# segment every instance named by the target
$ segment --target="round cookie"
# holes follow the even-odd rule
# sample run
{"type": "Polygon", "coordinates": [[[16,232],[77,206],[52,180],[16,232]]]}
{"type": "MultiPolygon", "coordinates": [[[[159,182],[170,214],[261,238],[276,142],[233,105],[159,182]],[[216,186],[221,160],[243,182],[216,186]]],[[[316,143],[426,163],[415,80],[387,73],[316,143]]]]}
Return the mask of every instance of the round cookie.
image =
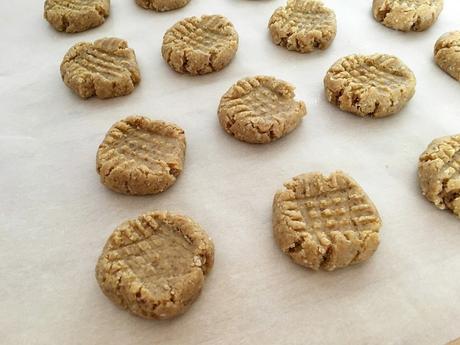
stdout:
{"type": "Polygon", "coordinates": [[[435,60],[439,67],[455,79],[460,81],[460,31],[453,31],[455,32],[450,32],[443,35],[439,38],[435,45],[434,54],[435,56],[435,60]]]}
{"type": "Polygon", "coordinates": [[[191,0],[136,0],[136,3],[143,8],[157,11],[161,12],[173,10],[181,8],[187,5],[190,1],[191,0]]]}
{"type": "Polygon", "coordinates": [[[206,15],[199,17],[192,17],[183,19],[170,28],[164,35],[162,49],[162,55],[165,61],[176,71],[180,73],[188,73],[192,75],[201,75],[221,70],[230,63],[238,48],[238,35],[230,21],[223,16],[217,15],[206,15]]]}
{"type": "Polygon", "coordinates": [[[305,0],[288,0],[287,6],[276,9],[271,17],[268,26],[273,42],[278,45],[285,47],[289,50],[297,51],[303,53],[308,53],[318,49],[324,49],[328,48],[334,39],[336,34],[336,20],[335,13],[330,9],[324,6],[321,1],[305,0]]]}
{"type": "Polygon", "coordinates": [[[278,139],[286,135],[295,129],[301,121],[302,117],[306,115],[306,107],[304,102],[295,100],[294,87],[286,82],[267,76],[258,76],[250,78],[246,78],[239,81],[228,90],[221,99],[218,111],[218,117],[221,125],[227,133],[242,141],[250,143],[268,143],[278,139]]]}
{"type": "Polygon", "coordinates": [[[443,0],[373,0],[372,12],[374,17],[377,21],[390,28],[395,30],[406,31],[424,31],[433,25],[436,21],[443,7],[443,0]]]}
{"type": "Polygon", "coordinates": [[[184,131],[175,125],[161,121],[152,120],[141,116],[131,116],[114,124],[110,129],[98,149],[96,162],[97,170],[103,184],[109,188],[117,192],[130,195],[146,195],[159,193],[164,191],[174,184],[183,169],[186,146],[184,131]]]}
{"type": "Polygon", "coordinates": [[[402,109],[415,93],[416,78],[411,70],[396,57],[382,54],[367,55],[352,55],[339,59],[328,71],[324,80],[325,91],[327,99],[342,110],[364,117],[385,117],[396,113],[402,109]]]}
{"type": "Polygon", "coordinates": [[[44,17],[56,30],[71,33],[81,32],[101,25],[104,23],[110,12],[110,0],[46,0],[44,6],[44,17]]]}
{"type": "Polygon", "coordinates": [[[131,93],[136,85],[140,82],[140,74],[134,51],[128,47],[127,41],[117,38],[106,38],[95,41],[94,43],[84,42],[78,43],[71,48],[64,57],[60,67],[61,75],[64,83],[82,98],[87,98],[95,96],[102,99],[127,95],[131,93]]]}
{"type": "Polygon", "coordinates": [[[213,266],[214,248],[211,240],[198,224],[188,217],[167,212],[160,212],[156,211],[142,215],[135,219],[127,221],[118,226],[109,238],[96,265],[96,279],[103,292],[112,302],[138,316],[149,319],[165,319],[177,316],[185,312],[198,297],[202,289],[205,278],[213,266]]]}
{"type": "Polygon", "coordinates": [[[418,172],[419,178],[419,182],[423,195],[440,209],[450,209],[454,214],[460,218],[460,134],[435,139],[422,154],[419,159],[419,167],[418,172]]]}
{"type": "Polygon", "coordinates": [[[329,271],[367,260],[377,249],[379,242],[379,230],[381,226],[381,221],[377,210],[369,198],[358,184],[348,176],[341,172],[335,172],[329,176],[325,176],[319,173],[310,173],[297,176],[285,183],[283,188],[276,193],[273,204],[273,226],[274,236],[281,250],[288,255],[297,264],[316,270],[320,268],[329,271]]]}

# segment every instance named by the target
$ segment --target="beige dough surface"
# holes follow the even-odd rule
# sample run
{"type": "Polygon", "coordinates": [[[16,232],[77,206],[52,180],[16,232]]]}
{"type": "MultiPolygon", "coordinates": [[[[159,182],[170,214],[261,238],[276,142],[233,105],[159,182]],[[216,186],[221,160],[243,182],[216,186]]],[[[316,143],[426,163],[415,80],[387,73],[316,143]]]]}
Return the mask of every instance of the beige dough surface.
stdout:
{"type": "Polygon", "coordinates": [[[416,79],[412,71],[396,57],[383,54],[375,54],[373,55],[352,55],[339,59],[328,71],[324,80],[325,91],[328,101],[345,111],[364,117],[385,117],[396,113],[402,109],[415,93],[416,79]]]}
{"type": "Polygon", "coordinates": [[[191,0],[136,0],[136,3],[143,8],[158,11],[160,12],[174,10],[183,7],[188,4],[191,0]]]}
{"type": "Polygon", "coordinates": [[[426,150],[421,155],[419,161],[419,182],[423,195],[440,209],[450,209],[456,216],[460,217],[460,134],[439,138],[430,143],[426,150]]]}
{"type": "Polygon", "coordinates": [[[267,76],[256,76],[240,80],[227,91],[222,98],[218,110],[218,117],[221,125],[227,133],[242,141],[250,143],[268,143],[278,139],[286,135],[295,129],[301,121],[302,117],[306,115],[306,107],[304,102],[295,100],[294,87],[286,82],[267,76]]]}
{"type": "Polygon", "coordinates": [[[433,25],[436,21],[443,8],[443,0],[373,0],[373,5],[372,10],[375,19],[384,25],[392,29],[403,31],[424,31],[433,25]]]}
{"type": "Polygon", "coordinates": [[[165,319],[174,317],[183,313],[187,310],[200,294],[206,276],[213,266],[214,248],[211,240],[198,224],[188,217],[172,213],[155,211],[140,216],[136,219],[129,220],[118,226],[109,238],[96,265],[96,279],[103,292],[112,302],[138,316],[149,319],[165,319]]]}
{"type": "Polygon", "coordinates": [[[435,60],[439,67],[455,79],[460,81],[460,31],[452,31],[454,32],[449,32],[441,36],[436,42],[434,52],[435,60]]]}
{"type": "Polygon", "coordinates": [[[46,0],[44,6],[44,17],[56,30],[71,33],[75,33],[80,32],[99,26],[104,23],[110,12],[110,0],[46,0]]]}
{"type": "Polygon", "coordinates": [[[162,47],[162,55],[165,61],[176,71],[180,73],[188,73],[194,75],[198,75],[205,74],[221,70],[230,63],[237,51],[239,38],[232,23],[226,17],[219,15],[206,15],[199,17],[192,17],[186,18],[178,22],[169,29],[164,35],[162,47]]]}
{"type": "Polygon", "coordinates": [[[286,182],[283,188],[276,193],[273,204],[273,226],[274,236],[281,250],[288,255],[297,264],[316,270],[320,268],[329,271],[367,260],[377,249],[379,242],[379,230],[381,226],[381,220],[377,210],[372,202],[362,189],[353,179],[341,172],[335,172],[329,176],[325,176],[319,173],[312,173],[300,175],[286,182]]]}
{"type": "Polygon", "coordinates": [[[60,68],[62,79],[66,85],[82,98],[89,98],[94,96],[103,99],[127,95],[131,93],[136,85],[140,82],[140,72],[138,67],[134,50],[130,49],[126,41],[118,38],[103,38],[93,43],[85,42],[78,43],[71,48],[64,57],[60,68]]]}
{"type": "Polygon", "coordinates": [[[114,124],[110,129],[98,149],[96,162],[97,170],[104,185],[117,192],[130,195],[144,195],[160,193],[172,186],[183,169],[185,156],[186,144],[184,131],[176,125],[161,121],[153,120],[140,116],[131,116],[114,124]]]}
{"type": "Polygon", "coordinates": [[[318,49],[325,49],[329,47],[336,35],[336,19],[334,11],[324,6],[321,1],[305,0],[288,0],[287,5],[276,9],[270,19],[268,27],[271,34],[272,39],[275,44],[285,47],[289,50],[297,51],[303,53],[308,53],[318,49]]]}

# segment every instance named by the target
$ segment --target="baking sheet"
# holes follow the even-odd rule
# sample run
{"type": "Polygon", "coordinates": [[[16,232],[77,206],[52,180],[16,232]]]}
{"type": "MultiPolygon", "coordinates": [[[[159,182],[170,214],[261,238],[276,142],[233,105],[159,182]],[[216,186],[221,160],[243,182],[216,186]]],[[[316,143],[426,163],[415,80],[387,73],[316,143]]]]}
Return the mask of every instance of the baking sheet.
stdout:
{"type": "Polygon", "coordinates": [[[159,14],[141,9],[132,1],[112,0],[112,15],[100,28],[73,35],[55,32],[42,17],[42,1],[26,0],[0,3],[0,25],[3,43],[0,58],[0,165],[1,187],[0,210],[0,344],[209,344],[442,344],[460,336],[460,222],[451,214],[436,209],[420,195],[416,178],[417,158],[433,138],[460,132],[460,84],[443,73],[433,62],[432,51],[436,39],[444,32],[459,28],[460,2],[448,0],[438,21],[428,32],[404,34],[385,28],[371,18],[371,0],[326,1],[336,12],[339,30],[334,43],[327,51],[306,55],[289,52],[271,43],[266,26],[271,13],[284,1],[194,0],[182,10],[159,14]],[[215,240],[216,262],[200,298],[186,315],[171,321],[145,321],[117,308],[103,296],[94,278],[94,265],[110,232],[122,221],[153,209],[165,209],[189,215],[200,223],[215,240]],[[271,235],[271,204],[273,195],[286,179],[307,171],[331,172],[337,169],[345,170],[363,186],[379,209],[383,219],[380,248],[368,263],[330,273],[309,271],[294,264],[278,249],[271,235]],[[173,188],[157,196],[131,197],[115,194],[100,184],[95,169],[95,153],[107,129],[117,120],[131,114],[140,114],[177,123],[186,130],[188,144],[185,170],[173,188]],[[416,96],[399,115],[380,120],[366,120],[339,111],[325,101],[321,81],[330,65],[345,54],[376,52],[396,54],[413,70],[418,79],[416,96]],[[256,146],[239,142],[222,132],[215,115],[220,97],[237,79],[258,74],[270,74],[295,84],[297,96],[307,103],[308,115],[298,129],[284,139],[270,145],[256,146]],[[131,96],[108,100],[80,100],[61,82],[58,64],[69,47],[78,41],[93,40],[106,36],[126,38],[137,54],[143,80],[131,96]],[[166,29],[185,16],[222,13],[234,23],[240,35],[240,47],[234,62],[221,72],[201,77],[189,77],[173,73],[160,56],[161,38],[166,29]]]}

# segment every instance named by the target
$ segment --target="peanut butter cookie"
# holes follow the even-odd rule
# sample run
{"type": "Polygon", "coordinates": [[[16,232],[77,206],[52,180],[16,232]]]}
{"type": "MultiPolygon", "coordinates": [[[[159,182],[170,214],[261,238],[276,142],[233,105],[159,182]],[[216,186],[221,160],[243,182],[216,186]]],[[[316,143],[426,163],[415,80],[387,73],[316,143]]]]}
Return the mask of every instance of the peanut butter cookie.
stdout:
{"type": "Polygon", "coordinates": [[[439,38],[435,45],[434,53],[435,55],[435,60],[439,67],[455,79],[460,81],[460,31],[453,31],[455,32],[450,32],[443,35],[439,38]]]}
{"type": "Polygon", "coordinates": [[[136,3],[140,6],[146,9],[148,9],[160,12],[168,11],[178,9],[187,5],[190,1],[191,0],[136,0],[136,3]]]}
{"type": "Polygon", "coordinates": [[[127,95],[131,93],[136,85],[140,82],[140,75],[134,51],[128,47],[127,42],[121,39],[115,38],[103,38],[92,43],[84,42],[74,45],[65,56],[61,64],[60,70],[64,83],[82,98],[87,98],[95,96],[102,99],[127,95]]]}
{"type": "Polygon", "coordinates": [[[108,132],[97,153],[97,170],[104,185],[117,192],[130,195],[144,195],[160,193],[172,186],[183,169],[186,145],[184,131],[175,125],[161,121],[156,121],[140,116],[131,116],[114,124],[108,132]]]}
{"type": "Polygon", "coordinates": [[[372,9],[374,17],[377,21],[392,29],[403,31],[424,31],[433,25],[436,21],[443,8],[443,0],[373,0],[373,7],[372,9]]]}
{"type": "Polygon", "coordinates": [[[225,17],[218,15],[205,15],[201,17],[192,17],[181,20],[168,30],[164,35],[162,49],[162,55],[166,62],[176,71],[180,73],[188,73],[192,75],[198,75],[205,74],[221,70],[231,62],[238,48],[238,35],[232,23],[225,17]]]}
{"type": "Polygon", "coordinates": [[[381,226],[381,222],[377,209],[362,189],[353,179],[341,172],[336,172],[327,177],[319,173],[305,174],[295,177],[284,184],[284,188],[276,193],[273,204],[273,227],[275,239],[283,252],[290,256],[295,263],[316,270],[320,268],[330,271],[367,260],[377,249],[379,242],[379,230],[381,226]]]}
{"type": "Polygon", "coordinates": [[[110,12],[110,0],[46,0],[44,6],[44,17],[56,30],[71,33],[81,32],[101,25],[104,23],[110,12]]]}
{"type": "Polygon", "coordinates": [[[303,53],[308,53],[318,49],[324,49],[328,48],[334,39],[336,34],[336,20],[335,13],[330,9],[324,6],[321,1],[309,0],[288,0],[287,5],[276,10],[270,19],[268,26],[274,43],[281,46],[285,47],[289,50],[293,50],[303,53]]]}
{"type": "Polygon", "coordinates": [[[450,209],[456,216],[460,217],[460,134],[434,139],[420,157],[419,162],[419,181],[423,195],[440,209],[450,209]]]}
{"type": "Polygon", "coordinates": [[[286,135],[295,129],[301,121],[302,117],[306,115],[306,108],[304,102],[295,100],[294,87],[286,82],[267,76],[257,76],[250,78],[246,78],[239,81],[228,90],[224,95],[221,100],[218,111],[218,115],[220,123],[226,132],[238,139],[250,143],[268,143],[278,139],[286,135]]]}
{"type": "Polygon", "coordinates": [[[327,99],[342,110],[364,117],[385,117],[396,113],[402,109],[415,93],[416,78],[411,70],[396,57],[383,54],[375,54],[370,56],[360,55],[351,55],[340,59],[329,69],[324,80],[325,90],[327,99]]]}
{"type": "Polygon", "coordinates": [[[198,224],[188,217],[167,212],[160,212],[156,211],[142,215],[135,219],[127,221],[118,226],[108,240],[96,265],[96,278],[102,291],[112,302],[138,316],[149,319],[165,319],[174,317],[183,313],[187,310],[200,294],[206,276],[213,266],[214,248],[211,240],[198,224]]]}

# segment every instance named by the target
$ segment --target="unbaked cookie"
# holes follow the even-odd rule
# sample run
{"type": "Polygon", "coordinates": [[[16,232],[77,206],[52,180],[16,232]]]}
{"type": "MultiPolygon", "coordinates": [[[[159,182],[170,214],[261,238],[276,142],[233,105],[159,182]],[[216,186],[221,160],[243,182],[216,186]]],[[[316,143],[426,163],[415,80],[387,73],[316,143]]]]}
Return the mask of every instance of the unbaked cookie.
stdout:
{"type": "Polygon", "coordinates": [[[161,12],[173,10],[178,9],[185,6],[186,5],[191,1],[189,0],[136,0],[136,3],[143,8],[157,11],[161,12]]]}
{"type": "Polygon", "coordinates": [[[352,55],[339,59],[327,72],[324,82],[327,99],[342,110],[361,116],[378,117],[383,117],[391,115],[401,110],[412,97],[415,92],[416,79],[412,71],[396,57],[383,54],[375,54],[370,56],[360,55],[352,55]]]}
{"type": "Polygon", "coordinates": [[[392,29],[403,31],[424,31],[433,25],[436,21],[443,7],[443,0],[373,0],[373,7],[372,9],[374,17],[377,21],[392,29]]]}
{"type": "Polygon", "coordinates": [[[174,317],[185,312],[200,294],[205,278],[213,266],[214,250],[212,241],[197,223],[187,217],[167,212],[152,212],[140,216],[136,219],[126,221],[117,227],[108,240],[96,265],[96,278],[103,292],[111,301],[138,316],[150,319],[165,319],[174,317]]]}
{"type": "Polygon", "coordinates": [[[176,71],[180,73],[188,73],[194,75],[199,75],[221,70],[230,63],[238,48],[238,35],[232,23],[225,17],[218,15],[206,15],[199,17],[192,17],[181,20],[169,29],[164,35],[162,49],[162,55],[166,62],[176,71]]]}
{"type": "Polygon", "coordinates": [[[184,131],[175,125],[161,121],[152,120],[141,116],[131,116],[114,124],[108,132],[97,153],[97,171],[101,178],[101,182],[109,188],[117,192],[130,195],[144,195],[160,193],[172,186],[183,169],[186,146],[184,131]]]}
{"type": "Polygon", "coordinates": [[[110,0],[46,0],[44,6],[44,17],[56,30],[71,33],[81,32],[98,26],[104,23],[110,12],[110,0]]]}
{"type": "Polygon", "coordinates": [[[303,53],[308,53],[317,49],[325,49],[329,47],[336,35],[336,20],[335,13],[330,9],[324,6],[321,1],[307,0],[288,0],[287,5],[276,10],[270,19],[268,26],[274,43],[281,46],[285,47],[289,50],[293,50],[303,53]]]}
{"type": "Polygon", "coordinates": [[[84,42],[76,44],[68,51],[63,60],[60,67],[61,75],[65,84],[81,97],[84,98],[95,96],[103,99],[127,95],[131,93],[136,85],[140,82],[140,75],[134,51],[128,47],[127,41],[117,38],[106,38],[95,41],[94,43],[84,42]]]}
{"type": "Polygon", "coordinates": [[[440,209],[449,209],[460,218],[460,134],[434,139],[420,157],[419,162],[419,181],[423,195],[440,209]]]}
{"type": "Polygon", "coordinates": [[[295,177],[284,184],[284,188],[276,193],[273,204],[273,227],[275,239],[283,252],[289,255],[295,263],[316,270],[320,268],[330,271],[367,260],[377,249],[379,242],[379,230],[381,226],[381,222],[377,209],[362,189],[353,179],[341,172],[336,172],[327,177],[319,173],[305,174],[295,177]]]}
{"type": "Polygon", "coordinates": [[[284,136],[294,130],[299,124],[303,116],[306,116],[306,107],[304,102],[295,100],[294,87],[286,82],[267,76],[258,76],[250,78],[246,78],[239,81],[228,90],[224,95],[221,100],[218,111],[218,116],[220,123],[227,133],[242,141],[250,143],[268,143],[284,136]]]}
{"type": "Polygon", "coordinates": [[[450,32],[443,35],[439,38],[435,45],[435,51],[434,49],[435,59],[436,63],[447,73],[455,79],[460,81],[460,31],[453,31],[455,32],[450,32]]]}

